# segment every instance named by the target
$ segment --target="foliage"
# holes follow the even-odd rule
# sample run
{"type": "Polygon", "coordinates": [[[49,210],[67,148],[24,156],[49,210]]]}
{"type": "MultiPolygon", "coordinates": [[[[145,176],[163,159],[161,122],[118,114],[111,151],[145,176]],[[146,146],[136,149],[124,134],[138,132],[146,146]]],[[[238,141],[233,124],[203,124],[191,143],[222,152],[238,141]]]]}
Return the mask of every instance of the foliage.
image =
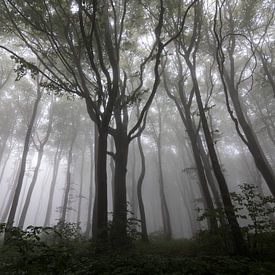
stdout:
{"type": "Polygon", "coordinates": [[[35,252],[29,252],[25,259],[14,247],[8,246],[2,248],[0,259],[0,272],[20,274],[270,274],[275,271],[275,267],[273,263],[266,261],[257,261],[246,258],[238,258],[225,255],[214,254],[206,257],[207,251],[214,249],[219,245],[213,243],[211,247],[205,247],[204,254],[200,254],[200,248],[196,240],[153,241],[151,244],[145,244],[139,241],[135,242],[135,246],[124,250],[119,250],[109,249],[100,254],[95,254],[91,242],[82,239],[77,246],[75,242],[69,242],[58,245],[48,245],[42,244],[42,240],[36,241],[35,252]]]}
{"type": "MultiPolygon", "coordinates": [[[[231,193],[232,199],[234,203],[234,210],[238,219],[243,221],[242,231],[247,241],[247,244],[251,253],[261,254],[264,250],[263,246],[268,247],[268,239],[274,235],[275,223],[274,225],[275,199],[271,196],[264,196],[257,186],[245,183],[240,186],[241,193],[231,193]]],[[[232,251],[232,245],[229,237],[230,235],[230,230],[228,224],[224,222],[226,219],[225,208],[216,208],[213,210],[206,210],[199,218],[199,220],[203,220],[212,215],[216,216],[217,220],[221,221],[220,226],[215,233],[210,235],[208,231],[202,232],[197,236],[202,245],[212,246],[212,241],[220,244],[219,246],[219,252],[226,251],[232,251]]]]}
{"type": "Polygon", "coordinates": [[[45,272],[46,269],[49,272],[62,272],[70,259],[73,258],[74,253],[76,253],[78,247],[75,241],[78,236],[76,232],[77,225],[73,224],[67,223],[60,224],[60,223],[53,228],[49,227],[44,227],[28,226],[25,230],[15,227],[8,229],[5,224],[1,224],[1,233],[4,234],[9,233],[10,239],[1,247],[0,260],[0,273],[9,271],[13,273],[38,274],[45,272]],[[53,238],[55,241],[51,242],[53,238]]]}

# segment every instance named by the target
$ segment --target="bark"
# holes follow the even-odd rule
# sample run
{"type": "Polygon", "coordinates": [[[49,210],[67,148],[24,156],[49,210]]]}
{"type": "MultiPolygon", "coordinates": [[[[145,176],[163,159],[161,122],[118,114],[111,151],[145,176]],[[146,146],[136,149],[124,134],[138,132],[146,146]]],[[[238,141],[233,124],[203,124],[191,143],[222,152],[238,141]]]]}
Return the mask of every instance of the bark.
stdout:
{"type": "Polygon", "coordinates": [[[146,221],[145,209],[144,206],[142,194],[142,187],[145,175],[146,168],[145,165],[145,157],[141,141],[141,136],[138,136],[137,139],[139,151],[141,159],[141,169],[137,184],[137,193],[139,209],[140,213],[141,225],[141,235],[142,239],[144,242],[148,242],[148,237],[146,221]]]}
{"type": "Polygon", "coordinates": [[[117,132],[114,136],[116,151],[114,159],[115,161],[115,168],[114,191],[114,201],[113,220],[112,237],[112,241],[120,245],[124,243],[127,239],[127,206],[126,183],[127,166],[128,158],[129,142],[127,132],[127,127],[117,132]]]}
{"type": "MultiPolygon", "coordinates": [[[[95,159],[94,148],[94,144],[93,139],[90,143],[90,181],[89,190],[88,205],[87,224],[86,230],[85,233],[86,238],[89,238],[91,232],[92,224],[91,225],[92,219],[92,206],[93,188],[94,177],[95,159]]],[[[94,140],[95,142],[95,139],[94,140]]]]}
{"type": "Polygon", "coordinates": [[[106,168],[107,162],[107,136],[108,134],[107,127],[105,127],[98,131],[97,144],[96,154],[97,158],[96,165],[96,184],[95,195],[93,221],[93,239],[104,242],[107,241],[107,166],[106,168]]]}
{"type": "Polygon", "coordinates": [[[62,205],[60,221],[64,223],[66,221],[66,217],[68,206],[69,197],[69,193],[71,189],[71,183],[72,185],[71,178],[71,170],[73,151],[73,147],[77,134],[78,133],[74,130],[69,149],[67,161],[67,167],[66,180],[64,196],[63,205],[62,205]]]}
{"type": "Polygon", "coordinates": [[[37,113],[38,106],[41,99],[42,94],[40,88],[38,83],[37,91],[37,95],[35,100],[33,109],[32,113],[28,127],[25,138],[23,152],[21,160],[20,170],[15,192],[10,210],[7,223],[7,231],[5,232],[4,243],[8,243],[9,235],[9,230],[13,225],[15,216],[22,187],[25,173],[26,163],[29,150],[31,136],[33,128],[37,113]]]}

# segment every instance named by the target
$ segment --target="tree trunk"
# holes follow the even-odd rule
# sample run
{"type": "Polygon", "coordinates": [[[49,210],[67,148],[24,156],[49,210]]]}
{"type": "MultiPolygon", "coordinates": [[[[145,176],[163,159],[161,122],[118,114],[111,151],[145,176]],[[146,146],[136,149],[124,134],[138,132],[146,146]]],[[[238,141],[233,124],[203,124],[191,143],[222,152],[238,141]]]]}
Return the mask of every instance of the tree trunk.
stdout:
{"type": "MultiPolygon", "coordinates": [[[[81,159],[80,180],[80,184],[79,191],[78,199],[79,198],[78,202],[77,219],[77,224],[80,225],[81,210],[82,202],[82,198],[83,182],[83,175],[85,159],[85,152],[83,149],[81,159]]],[[[85,148],[86,146],[86,144],[82,146],[85,148]]]]}
{"type": "Polygon", "coordinates": [[[256,165],[266,182],[272,195],[275,197],[275,175],[263,152],[257,137],[252,128],[242,109],[241,104],[239,100],[238,92],[232,85],[229,78],[225,77],[231,99],[240,125],[246,138],[247,142],[247,146],[254,159],[256,165]]]}
{"type": "Polygon", "coordinates": [[[93,139],[90,143],[90,180],[89,189],[88,208],[87,221],[87,225],[85,233],[86,238],[89,238],[91,232],[92,224],[91,225],[92,217],[92,206],[93,188],[94,179],[95,157],[94,150],[95,142],[95,138],[93,143],[93,139]]]}
{"type": "Polygon", "coordinates": [[[26,216],[29,206],[31,199],[31,198],[35,185],[37,179],[40,166],[43,155],[43,149],[38,151],[38,157],[32,180],[29,187],[25,201],[21,214],[18,225],[21,228],[23,228],[26,216]]]}
{"type": "Polygon", "coordinates": [[[129,142],[127,134],[127,129],[120,129],[114,136],[115,145],[116,149],[115,158],[115,169],[114,192],[114,201],[113,220],[112,237],[112,241],[119,245],[123,245],[127,239],[127,205],[126,184],[127,164],[128,158],[129,142]]]}
{"type": "Polygon", "coordinates": [[[196,72],[195,69],[188,58],[185,59],[190,70],[191,75],[195,91],[196,99],[198,106],[199,111],[202,125],[208,150],[211,160],[213,169],[219,186],[225,210],[226,216],[230,226],[233,241],[234,249],[235,253],[242,255],[247,254],[246,246],[242,235],[241,230],[236,217],[227,184],[221,168],[215,148],[211,134],[205,114],[204,107],[202,102],[201,95],[199,87],[196,76],[196,72]]]}
{"type": "Polygon", "coordinates": [[[129,195],[131,202],[131,207],[132,217],[136,219],[137,217],[137,196],[136,192],[137,188],[136,175],[136,146],[134,142],[133,147],[133,153],[132,151],[133,159],[131,170],[132,170],[131,185],[131,194],[129,195]]]}
{"type": "Polygon", "coordinates": [[[10,189],[10,193],[8,189],[5,195],[5,199],[3,203],[2,204],[2,209],[3,209],[1,217],[3,223],[5,223],[7,219],[10,209],[14,195],[16,188],[16,182],[18,182],[18,179],[20,171],[20,161],[16,161],[16,163],[13,171],[13,175],[11,179],[9,184],[11,184],[11,190],[10,189]],[[10,183],[14,183],[12,184],[10,183]]]}
{"type": "Polygon", "coordinates": [[[192,149],[197,169],[197,171],[200,181],[201,188],[206,207],[206,209],[210,211],[210,215],[208,219],[209,229],[214,231],[218,229],[217,221],[214,215],[211,215],[214,210],[214,206],[208,186],[204,167],[202,162],[201,153],[198,147],[198,133],[196,136],[191,119],[188,123],[188,118],[187,120],[187,124],[188,126],[186,127],[188,135],[190,139],[192,149]]]}
{"type": "Polygon", "coordinates": [[[93,239],[103,242],[107,241],[107,236],[108,238],[107,231],[107,169],[106,165],[107,159],[107,138],[108,132],[107,128],[103,127],[98,131],[98,135],[96,138],[96,148],[95,153],[97,158],[96,165],[96,182],[94,207],[93,216],[93,224],[92,228],[93,232],[93,239]]]}
{"type": "MultiPolygon", "coordinates": [[[[190,107],[187,103],[187,101],[184,90],[183,85],[182,65],[179,64],[180,69],[179,70],[179,77],[180,79],[178,83],[178,90],[182,104],[180,105],[177,98],[172,95],[168,87],[165,72],[163,75],[165,88],[168,95],[175,103],[183,123],[184,124],[190,141],[194,159],[197,170],[197,173],[199,180],[200,189],[203,200],[204,208],[212,213],[214,210],[214,206],[208,186],[206,175],[205,167],[203,165],[201,153],[198,146],[198,142],[199,134],[195,130],[195,126],[191,116],[191,112],[190,107]]],[[[214,215],[210,215],[207,219],[209,230],[214,231],[218,229],[217,221],[214,215]]],[[[209,182],[209,186],[210,184],[213,182],[209,182]]]]}
{"type": "Polygon", "coordinates": [[[49,226],[52,212],[53,200],[55,187],[58,174],[59,166],[62,156],[62,150],[58,148],[56,152],[54,157],[53,172],[52,178],[50,186],[49,197],[46,214],[44,225],[45,226],[49,226]]]}
{"type": "Polygon", "coordinates": [[[160,109],[158,111],[158,118],[159,132],[157,138],[156,136],[157,151],[158,163],[159,181],[161,209],[163,224],[164,235],[165,239],[170,240],[172,236],[171,224],[169,211],[166,199],[164,187],[164,181],[162,163],[162,156],[161,158],[162,150],[162,122],[161,118],[160,109]]]}
{"type": "Polygon", "coordinates": [[[148,235],[147,231],[146,218],[144,206],[143,202],[142,191],[143,179],[144,181],[146,167],[145,166],[145,157],[142,146],[141,140],[141,136],[139,135],[137,138],[138,146],[140,154],[141,160],[141,171],[138,179],[137,188],[137,194],[139,207],[141,223],[141,235],[142,239],[144,242],[148,242],[148,235]]]}
{"type": "Polygon", "coordinates": [[[62,211],[61,214],[60,221],[64,223],[66,219],[67,209],[68,208],[69,194],[71,187],[72,182],[71,181],[71,173],[72,155],[73,147],[77,134],[77,132],[75,131],[72,138],[68,154],[67,165],[66,181],[65,188],[63,205],[61,211],[62,211]]]}
{"type": "Polygon", "coordinates": [[[9,149],[9,152],[7,154],[3,164],[0,176],[0,186],[3,178],[3,176],[5,172],[6,166],[7,164],[13,149],[14,145],[11,145],[9,149]]]}
{"type": "Polygon", "coordinates": [[[35,120],[37,113],[38,106],[41,99],[42,94],[40,88],[38,83],[37,91],[37,95],[35,100],[33,109],[31,117],[26,134],[24,143],[24,147],[21,162],[19,175],[17,183],[15,192],[10,210],[7,223],[7,231],[5,232],[4,243],[8,243],[8,240],[10,236],[10,234],[8,233],[10,229],[13,225],[15,216],[22,187],[25,173],[25,169],[26,165],[27,157],[29,150],[31,136],[35,120]]]}

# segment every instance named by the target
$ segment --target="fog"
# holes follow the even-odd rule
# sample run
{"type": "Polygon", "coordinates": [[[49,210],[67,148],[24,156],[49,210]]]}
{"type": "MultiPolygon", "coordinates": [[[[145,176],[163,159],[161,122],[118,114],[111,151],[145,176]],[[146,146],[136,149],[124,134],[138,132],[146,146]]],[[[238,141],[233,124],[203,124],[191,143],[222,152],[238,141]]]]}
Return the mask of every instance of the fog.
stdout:
{"type": "Polygon", "coordinates": [[[12,238],[9,231],[28,232],[28,228],[75,229],[78,237],[85,241],[94,240],[97,248],[99,243],[119,247],[140,240],[146,243],[153,240],[196,240],[204,233],[221,238],[229,254],[247,255],[252,246],[249,236],[274,232],[275,160],[274,3],[267,0],[251,4],[247,1],[147,1],[44,1],[40,2],[1,0],[0,63],[0,219],[6,245],[12,238]],[[257,223],[260,217],[265,220],[257,223]]]}

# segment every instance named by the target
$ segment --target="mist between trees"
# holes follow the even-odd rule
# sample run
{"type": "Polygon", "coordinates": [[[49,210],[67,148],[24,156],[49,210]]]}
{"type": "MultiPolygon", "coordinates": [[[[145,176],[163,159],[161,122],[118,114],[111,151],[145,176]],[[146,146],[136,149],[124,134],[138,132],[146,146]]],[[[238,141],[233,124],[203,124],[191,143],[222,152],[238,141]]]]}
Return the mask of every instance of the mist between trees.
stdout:
{"type": "MultiPolygon", "coordinates": [[[[64,1],[60,0],[26,1],[1,0],[0,80],[0,219],[5,225],[5,243],[11,238],[9,229],[13,227],[25,228],[29,225],[46,226],[76,222],[82,235],[101,243],[112,243],[119,246],[129,242],[129,235],[133,228],[139,232],[142,240],[147,242],[150,236],[160,236],[165,239],[194,237],[201,231],[215,232],[224,225],[228,225],[232,251],[238,254],[247,254],[247,246],[242,227],[254,222],[252,215],[244,222],[236,211],[236,194],[241,194],[240,185],[246,184],[263,196],[275,196],[275,70],[274,1],[186,1],[76,0],[64,1]],[[217,209],[225,211],[222,217],[214,214],[217,209]],[[212,213],[200,219],[201,213],[212,213]]],[[[266,203],[265,209],[271,209],[273,205],[271,200],[266,203]]],[[[268,216],[269,222],[275,219],[271,210],[268,216]]]]}

